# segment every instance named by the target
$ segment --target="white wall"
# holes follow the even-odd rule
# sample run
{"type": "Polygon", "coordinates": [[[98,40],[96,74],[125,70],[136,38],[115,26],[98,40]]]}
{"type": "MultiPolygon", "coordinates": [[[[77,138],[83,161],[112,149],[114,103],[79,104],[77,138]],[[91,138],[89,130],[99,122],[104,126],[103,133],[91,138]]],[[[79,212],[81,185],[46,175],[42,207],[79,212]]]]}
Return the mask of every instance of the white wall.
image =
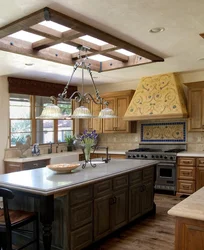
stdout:
{"type": "Polygon", "coordinates": [[[4,161],[3,163],[4,155],[4,151],[7,146],[9,131],[9,103],[8,84],[7,77],[0,77],[0,117],[1,115],[0,122],[0,139],[1,137],[0,144],[0,174],[3,173],[4,173],[4,161]]]}

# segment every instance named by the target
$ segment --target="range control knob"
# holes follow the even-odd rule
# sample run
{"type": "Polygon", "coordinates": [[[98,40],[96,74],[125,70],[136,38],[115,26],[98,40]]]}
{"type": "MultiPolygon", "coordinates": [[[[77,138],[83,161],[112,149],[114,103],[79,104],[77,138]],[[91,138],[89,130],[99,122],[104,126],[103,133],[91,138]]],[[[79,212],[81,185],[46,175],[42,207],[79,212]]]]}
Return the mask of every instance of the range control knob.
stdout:
{"type": "Polygon", "coordinates": [[[167,156],[164,156],[164,159],[167,159],[167,156]]]}
{"type": "Polygon", "coordinates": [[[156,154],[156,158],[159,158],[158,154],[157,156],[156,154]]]}
{"type": "Polygon", "coordinates": [[[143,157],[147,158],[149,156],[146,155],[143,157]]]}
{"type": "Polygon", "coordinates": [[[138,157],[141,155],[137,154],[137,158],[138,157]]]}
{"type": "Polygon", "coordinates": [[[173,157],[171,155],[170,159],[173,160],[173,157]]]}
{"type": "Polygon", "coordinates": [[[144,157],[142,154],[141,157],[144,157]]]}
{"type": "Polygon", "coordinates": [[[152,158],[154,158],[154,155],[152,155],[152,158]]]}
{"type": "Polygon", "coordinates": [[[131,155],[128,155],[128,158],[131,158],[131,155]]]}
{"type": "Polygon", "coordinates": [[[133,155],[133,159],[134,158],[137,156],[133,155]]]}

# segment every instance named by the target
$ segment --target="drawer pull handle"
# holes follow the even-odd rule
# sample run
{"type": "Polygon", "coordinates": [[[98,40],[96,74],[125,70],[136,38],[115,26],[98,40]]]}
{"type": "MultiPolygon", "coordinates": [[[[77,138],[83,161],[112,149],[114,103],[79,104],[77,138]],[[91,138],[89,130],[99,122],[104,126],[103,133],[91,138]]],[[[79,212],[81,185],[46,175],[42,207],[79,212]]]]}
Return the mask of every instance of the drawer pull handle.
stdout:
{"type": "Polygon", "coordinates": [[[33,166],[38,166],[38,163],[34,163],[33,166]]]}
{"type": "Polygon", "coordinates": [[[183,163],[189,164],[190,162],[191,161],[187,161],[183,160],[183,163]]]}
{"type": "Polygon", "coordinates": [[[189,189],[190,187],[186,185],[181,186],[185,189],[189,189]]]}
{"type": "Polygon", "coordinates": [[[190,175],[190,173],[184,172],[183,175],[188,176],[190,175]]]}

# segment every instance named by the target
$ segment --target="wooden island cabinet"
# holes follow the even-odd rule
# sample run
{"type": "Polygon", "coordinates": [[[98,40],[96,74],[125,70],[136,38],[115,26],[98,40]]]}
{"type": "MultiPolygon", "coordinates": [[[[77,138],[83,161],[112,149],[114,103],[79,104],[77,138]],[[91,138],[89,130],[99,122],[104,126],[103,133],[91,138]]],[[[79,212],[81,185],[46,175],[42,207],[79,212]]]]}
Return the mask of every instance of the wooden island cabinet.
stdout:
{"type": "Polygon", "coordinates": [[[203,212],[204,202],[203,198],[204,194],[204,187],[203,187],[173,207],[167,213],[175,217],[176,222],[175,227],[175,250],[204,250],[204,214],[203,212]]]}
{"type": "MultiPolygon", "coordinates": [[[[20,188],[18,178],[26,178],[27,174],[31,179],[30,171],[25,171],[12,173],[13,176],[11,186],[9,176],[5,175],[0,176],[0,185],[11,188],[15,193],[15,200],[9,204],[11,208],[17,209],[21,204],[21,209],[30,211],[35,210],[39,211],[41,223],[40,228],[40,238],[41,240],[40,249],[44,249],[42,243],[46,244],[46,249],[71,250],[80,250],[88,246],[118,229],[150,212],[155,214],[154,193],[155,171],[157,161],[116,159],[106,164],[98,164],[96,168],[88,167],[83,170],[73,171],[71,175],[65,174],[56,175],[46,168],[37,169],[32,171],[33,176],[29,183],[25,183],[25,192],[23,186],[23,181],[20,188]],[[51,234],[52,229],[52,245],[48,247],[51,234]],[[33,188],[36,184],[34,180],[38,180],[37,189],[33,188]],[[40,180],[37,176],[41,176],[40,180]],[[46,233],[46,237],[42,236],[46,233]]],[[[25,236],[18,234],[17,240],[23,241],[25,236]]]]}

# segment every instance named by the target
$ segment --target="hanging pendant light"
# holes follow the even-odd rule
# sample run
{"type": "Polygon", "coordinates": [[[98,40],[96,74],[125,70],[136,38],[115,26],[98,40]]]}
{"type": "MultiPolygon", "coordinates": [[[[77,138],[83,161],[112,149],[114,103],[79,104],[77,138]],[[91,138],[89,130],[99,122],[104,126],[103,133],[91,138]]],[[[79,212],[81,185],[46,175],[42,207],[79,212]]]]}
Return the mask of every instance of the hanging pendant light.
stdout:
{"type": "Polygon", "coordinates": [[[93,79],[92,72],[90,66],[90,64],[85,63],[88,58],[86,55],[83,59],[81,56],[79,51],[83,51],[87,52],[89,48],[82,46],[78,46],[79,52],[79,60],[75,63],[71,76],[64,89],[62,93],[58,94],[58,98],[62,99],[63,100],[68,97],[67,96],[67,91],[70,83],[76,70],[80,67],[82,68],[82,93],[78,92],[80,91],[76,91],[67,99],[71,101],[73,99],[77,102],[82,104],[81,106],[76,108],[71,116],[67,116],[63,115],[60,109],[56,104],[55,106],[53,99],[57,101],[57,98],[53,97],[51,97],[52,103],[47,105],[42,112],[42,114],[38,117],[36,118],[43,119],[63,119],[78,118],[82,119],[92,118],[96,117],[92,115],[90,111],[87,107],[83,106],[83,103],[90,103],[92,100],[95,104],[102,105],[106,105],[106,108],[102,109],[98,117],[99,118],[113,118],[117,117],[112,109],[108,108],[108,102],[103,100],[100,96],[97,88],[93,79]],[[88,71],[92,81],[92,83],[95,93],[96,98],[95,98],[89,93],[84,93],[84,72],[85,68],[88,71]]]}

